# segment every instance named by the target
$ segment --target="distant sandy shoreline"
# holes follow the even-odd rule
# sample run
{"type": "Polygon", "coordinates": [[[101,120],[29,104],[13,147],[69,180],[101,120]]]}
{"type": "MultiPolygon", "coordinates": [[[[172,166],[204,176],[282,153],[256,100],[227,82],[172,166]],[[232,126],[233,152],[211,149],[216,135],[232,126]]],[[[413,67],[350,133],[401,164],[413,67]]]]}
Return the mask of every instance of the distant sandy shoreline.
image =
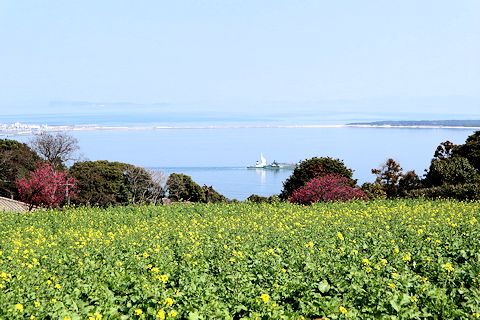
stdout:
{"type": "Polygon", "coordinates": [[[18,122],[13,124],[0,124],[0,135],[29,135],[42,132],[62,132],[69,131],[73,132],[86,131],[144,131],[167,130],[196,130],[219,129],[254,129],[283,128],[287,129],[306,128],[368,128],[391,129],[451,129],[474,130],[480,130],[480,127],[458,126],[426,125],[398,125],[346,124],[318,125],[223,125],[181,126],[105,126],[93,124],[91,125],[47,125],[23,124],[18,122]]]}
{"type": "Polygon", "coordinates": [[[389,129],[396,128],[403,129],[401,128],[408,129],[467,129],[480,130],[480,126],[458,126],[436,125],[375,125],[367,124],[369,125],[355,124],[348,124],[344,126],[346,127],[355,128],[380,128],[389,129]]]}

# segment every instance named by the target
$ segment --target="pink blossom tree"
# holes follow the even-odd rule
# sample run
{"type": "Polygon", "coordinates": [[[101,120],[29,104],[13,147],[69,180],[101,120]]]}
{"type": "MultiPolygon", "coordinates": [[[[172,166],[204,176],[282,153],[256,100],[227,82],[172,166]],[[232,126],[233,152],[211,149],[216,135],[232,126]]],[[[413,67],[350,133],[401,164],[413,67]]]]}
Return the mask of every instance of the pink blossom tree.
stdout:
{"type": "Polygon", "coordinates": [[[368,200],[368,198],[361,188],[352,187],[351,182],[348,178],[334,174],[329,174],[324,176],[312,179],[304,186],[296,190],[289,199],[290,202],[300,204],[306,204],[306,205],[321,201],[345,201],[357,199],[368,200]]]}
{"type": "Polygon", "coordinates": [[[36,169],[31,173],[29,178],[23,178],[16,181],[16,183],[21,200],[29,204],[31,209],[36,206],[39,206],[51,208],[58,207],[65,201],[66,197],[71,198],[77,194],[76,181],[74,178],[68,177],[64,171],[56,171],[50,163],[36,163],[36,169]]]}

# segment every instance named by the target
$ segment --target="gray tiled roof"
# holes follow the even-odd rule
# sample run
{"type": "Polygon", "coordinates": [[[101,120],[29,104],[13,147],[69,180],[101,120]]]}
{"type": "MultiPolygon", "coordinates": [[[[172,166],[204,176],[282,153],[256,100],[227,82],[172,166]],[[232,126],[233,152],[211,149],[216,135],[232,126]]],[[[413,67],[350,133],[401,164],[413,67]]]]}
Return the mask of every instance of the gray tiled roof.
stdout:
{"type": "Polygon", "coordinates": [[[4,211],[11,212],[24,212],[28,211],[29,206],[25,203],[6,198],[2,197],[0,197],[0,212],[6,212],[4,211]]]}

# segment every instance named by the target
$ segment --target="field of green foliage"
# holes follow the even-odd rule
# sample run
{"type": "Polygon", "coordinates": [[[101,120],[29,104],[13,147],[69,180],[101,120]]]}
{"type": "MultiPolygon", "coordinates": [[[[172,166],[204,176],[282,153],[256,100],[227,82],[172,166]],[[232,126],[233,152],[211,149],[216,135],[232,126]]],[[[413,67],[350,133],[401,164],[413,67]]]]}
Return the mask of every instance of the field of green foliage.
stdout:
{"type": "Polygon", "coordinates": [[[9,319],[320,319],[417,319],[421,318],[446,319],[480,319],[480,202],[471,202],[406,200],[321,204],[305,207],[284,203],[267,205],[246,204],[178,205],[152,207],[122,207],[106,209],[70,209],[63,211],[40,211],[23,215],[3,213],[0,225],[0,319],[9,319]]]}

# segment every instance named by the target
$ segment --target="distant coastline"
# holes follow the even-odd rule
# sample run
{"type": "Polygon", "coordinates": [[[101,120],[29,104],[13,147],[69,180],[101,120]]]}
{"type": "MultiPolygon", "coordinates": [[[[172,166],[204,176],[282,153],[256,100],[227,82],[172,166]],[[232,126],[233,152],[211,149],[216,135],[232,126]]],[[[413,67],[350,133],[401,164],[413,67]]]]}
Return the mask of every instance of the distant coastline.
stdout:
{"type": "Polygon", "coordinates": [[[0,123],[0,136],[15,135],[29,135],[43,132],[86,131],[140,131],[163,130],[186,130],[227,129],[244,129],[293,128],[291,129],[300,128],[413,128],[436,129],[480,129],[480,120],[424,120],[420,121],[389,121],[359,122],[343,124],[299,125],[284,125],[280,124],[264,125],[210,125],[190,126],[186,125],[160,126],[109,126],[93,124],[72,125],[27,124],[18,122],[6,124],[0,123]]]}
{"type": "Polygon", "coordinates": [[[345,125],[349,127],[388,128],[437,128],[454,129],[458,128],[463,129],[480,129],[480,120],[430,120],[408,121],[392,121],[386,120],[388,121],[361,122],[349,123],[345,125]]]}
{"type": "Polygon", "coordinates": [[[27,135],[45,132],[81,131],[141,131],[164,130],[197,130],[216,129],[250,129],[273,128],[345,128],[344,124],[336,125],[253,125],[210,125],[190,126],[186,125],[162,126],[106,126],[93,124],[89,125],[49,125],[27,124],[17,122],[12,124],[0,124],[0,135],[27,135]]]}

